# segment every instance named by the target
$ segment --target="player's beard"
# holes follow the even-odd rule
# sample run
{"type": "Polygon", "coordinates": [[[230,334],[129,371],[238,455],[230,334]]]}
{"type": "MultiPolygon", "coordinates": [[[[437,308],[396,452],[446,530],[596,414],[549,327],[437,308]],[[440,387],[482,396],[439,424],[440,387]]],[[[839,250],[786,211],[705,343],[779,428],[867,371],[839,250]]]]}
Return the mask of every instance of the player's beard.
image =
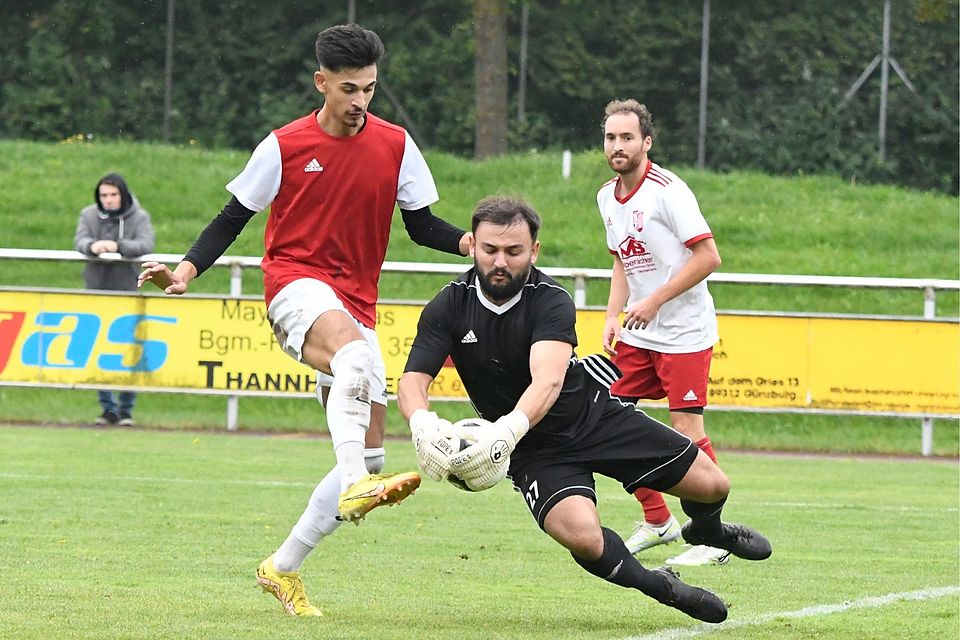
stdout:
{"type": "Polygon", "coordinates": [[[516,275],[512,274],[505,268],[495,268],[485,273],[479,265],[475,263],[481,290],[488,299],[497,304],[503,303],[509,300],[522,290],[529,277],[531,266],[529,263],[524,270],[516,275]],[[494,284],[491,279],[497,275],[504,275],[508,279],[502,284],[494,284]]]}
{"type": "Polygon", "coordinates": [[[631,157],[624,154],[617,154],[616,158],[623,158],[627,161],[624,164],[618,165],[613,164],[614,157],[608,157],[608,164],[612,170],[621,175],[631,174],[637,170],[643,161],[644,157],[643,155],[639,155],[631,157]]]}

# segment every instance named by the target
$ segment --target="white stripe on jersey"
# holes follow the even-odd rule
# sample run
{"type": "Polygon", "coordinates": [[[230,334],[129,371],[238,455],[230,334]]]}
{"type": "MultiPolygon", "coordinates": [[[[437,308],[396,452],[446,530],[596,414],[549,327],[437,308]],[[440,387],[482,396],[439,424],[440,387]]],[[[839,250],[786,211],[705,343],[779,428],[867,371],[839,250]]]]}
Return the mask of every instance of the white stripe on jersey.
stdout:
{"type": "Polygon", "coordinates": [[[609,389],[614,382],[622,375],[618,368],[607,358],[599,354],[592,354],[585,357],[580,361],[583,365],[586,372],[601,384],[609,389]]]}

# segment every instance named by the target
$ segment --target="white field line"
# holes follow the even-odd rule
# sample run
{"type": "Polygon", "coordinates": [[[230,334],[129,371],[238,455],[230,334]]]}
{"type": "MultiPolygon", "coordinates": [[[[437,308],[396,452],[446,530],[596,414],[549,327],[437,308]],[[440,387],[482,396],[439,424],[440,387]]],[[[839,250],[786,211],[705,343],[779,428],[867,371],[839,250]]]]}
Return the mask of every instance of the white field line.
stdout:
{"type": "Polygon", "coordinates": [[[747,627],[763,625],[778,619],[798,619],[823,616],[858,609],[882,607],[899,601],[929,600],[952,596],[960,595],[960,586],[945,586],[864,598],[837,604],[825,604],[809,606],[798,610],[769,613],[742,620],[729,620],[718,625],[705,624],[697,627],[664,629],[648,635],[627,637],[621,640],[682,640],[747,627]]]}
{"type": "MultiPolygon", "coordinates": [[[[55,480],[111,482],[173,483],[191,485],[221,485],[273,487],[314,487],[317,482],[294,482],[259,480],[225,479],[200,479],[148,476],[100,475],[64,475],[17,473],[0,473],[0,479],[21,480],[38,480],[42,481],[55,480]]],[[[751,506],[809,510],[813,509],[828,510],[837,510],[854,509],[868,511],[909,512],[920,512],[929,513],[931,508],[903,507],[879,504],[874,505],[831,503],[781,502],[750,502],[751,506]]],[[[635,503],[635,498],[631,495],[604,496],[603,501],[614,500],[628,500],[635,503]]],[[[960,511],[960,507],[943,507],[934,511],[947,513],[960,511]]]]}

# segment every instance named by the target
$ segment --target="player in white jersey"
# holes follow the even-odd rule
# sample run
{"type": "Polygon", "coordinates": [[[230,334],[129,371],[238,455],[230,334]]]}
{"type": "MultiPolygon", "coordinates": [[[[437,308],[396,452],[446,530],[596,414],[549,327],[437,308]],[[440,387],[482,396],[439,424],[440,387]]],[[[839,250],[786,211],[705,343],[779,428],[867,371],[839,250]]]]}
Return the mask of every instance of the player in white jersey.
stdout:
{"type": "MultiPolygon", "coordinates": [[[[712,350],[718,338],[717,323],[713,301],[705,280],[722,262],[710,229],[691,190],[679,177],[652,162],[647,155],[653,143],[652,117],[646,107],[633,99],[608,103],[604,119],[604,148],[608,163],[617,176],[602,186],[596,198],[605,227],[607,244],[614,260],[602,346],[625,375],[610,388],[612,393],[628,400],[668,398],[671,426],[691,439],[716,463],[716,457],[704,427],[703,415],[712,350]]],[[[658,491],[642,488],[634,493],[643,506],[645,516],[626,543],[632,553],[679,539],[680,527],[658,491]]],[[[726,561],[725,551],[695,548],[671,560],[676,564],[704,564],[726,561]]]]}

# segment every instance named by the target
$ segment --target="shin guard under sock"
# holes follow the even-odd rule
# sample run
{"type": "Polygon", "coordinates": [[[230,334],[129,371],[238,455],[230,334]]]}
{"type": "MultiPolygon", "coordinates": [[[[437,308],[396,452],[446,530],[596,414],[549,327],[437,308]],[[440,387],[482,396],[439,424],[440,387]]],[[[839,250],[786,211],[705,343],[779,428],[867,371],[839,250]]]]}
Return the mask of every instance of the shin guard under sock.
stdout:
{"type": "Polygon", "coordinates": [[[666,591],[666,586],[662,579],[641,565],[639,561],[629,552],[620,536],[610,529],[602,527],[604,545],[602,557],[594,561],[590,561],[579,558],[571,553],[574,560],[588,572],[609,582],[624,587],[637,589],[645,594],[658,599],[665,597],[666,591]]]}

